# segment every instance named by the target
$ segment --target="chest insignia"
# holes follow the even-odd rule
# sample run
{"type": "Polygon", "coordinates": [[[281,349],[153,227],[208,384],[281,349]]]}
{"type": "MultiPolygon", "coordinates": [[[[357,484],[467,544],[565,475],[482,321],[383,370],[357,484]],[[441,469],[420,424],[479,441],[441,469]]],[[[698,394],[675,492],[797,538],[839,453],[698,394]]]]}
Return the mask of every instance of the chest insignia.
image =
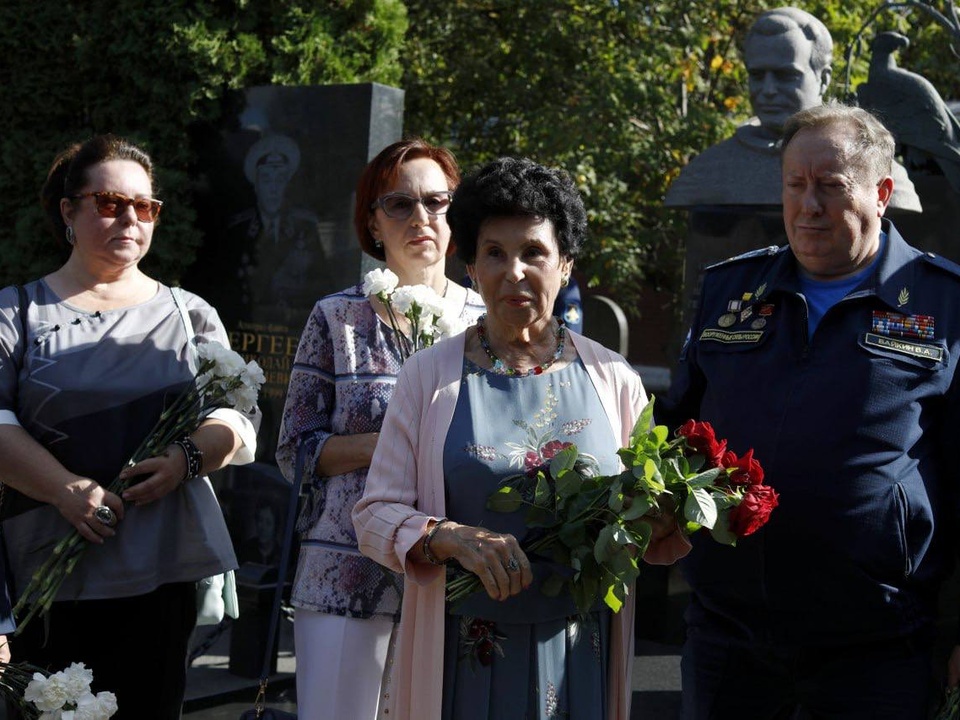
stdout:
{"type": "Polygon", "coordinates": [[[901,340],[871,333],[865,333],[864,342],[869,345],[890,351],[941,363],[944,361],[944,352],[943,348],[922,343],[901,340]]]}
{"type": "Polygon", "coordinates": [[[736,321],[736,315],[732,313],[726,313],[721,315],[717,322],[720,327],[726,328],[732,326],[736,321]]]}
{"type": "Polygon", "coordinates": [[[909,302],[910,296],[909,290],[905,287],[903,287],[898,295],[897,303],[899,307],[903,307],[909,302]]]}
{"type": "Polygon", "coordinates": [[[756,343],[760,341],[763,336],[763,332],[758,330],[725,330],[709,328],[703,330],[699,337],[699,341],[710,341],[719,342],[727,344],[756,343]]]}
{"type": "Polygon", "coordinates": [[[872,332],[882,336],[912,338],[923,340],[933,340],[935,333],[935,317],[928,315],[911,315],[882,311],[872,311],[871,328],[872,332]]]}

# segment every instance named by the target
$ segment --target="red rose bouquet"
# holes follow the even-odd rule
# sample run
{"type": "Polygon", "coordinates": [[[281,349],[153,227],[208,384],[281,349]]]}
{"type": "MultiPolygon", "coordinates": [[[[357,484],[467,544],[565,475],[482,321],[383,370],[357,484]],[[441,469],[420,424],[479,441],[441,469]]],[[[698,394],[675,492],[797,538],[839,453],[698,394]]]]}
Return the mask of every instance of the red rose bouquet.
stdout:
{"type": "MultiPolygon", "coordinates": [[[[600,476],[595,458],[579,453],[575,445],[560,443],[541,448],[538,457],[550,461],[504,479],[500,488],[489,497],[487,506],[494,511],[513,512],[526,507],[525,524],[534,531],[523,547],[529,556],[551,561],[561,569],[541,585],[542,592],[553,596],[568,588],[579,610],[585,612],[600,598],[616,613],[640,572],[639,563],[650,542],[653,531],[649,520],[671,511],[688,534],[706,527],[716,541],[735,546],[737,539],[754,533],[766,523],[779,498],[773,488],[763,485],[763,469],[750,450],[740,457],[727,449],[726,441],[717,439],[710,423],[690,421],[684,424],[671,439],[665,426],[652,427],[653,407],[652,398],[636,422],[628,446],[618,452],[625,469],[618,475],[600,476]]],[[[454,603],[481,589],[481,583],[474,574],[457,569],[447,583],[447,600],[454,603]]]]}

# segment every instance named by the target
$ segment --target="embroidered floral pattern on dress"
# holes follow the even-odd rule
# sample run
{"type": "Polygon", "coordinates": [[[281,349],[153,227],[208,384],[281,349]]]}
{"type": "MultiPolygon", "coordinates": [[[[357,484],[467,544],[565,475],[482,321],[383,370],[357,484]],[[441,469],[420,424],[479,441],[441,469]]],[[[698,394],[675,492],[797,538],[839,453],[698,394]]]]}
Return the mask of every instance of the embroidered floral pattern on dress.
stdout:
{"type": "Polygon", "coordinates": [[[477,663],[485,667],[491,666],[495,653],[503,657],[504,653],[499,641],[507,639],[504,635],[498,633],[495,622],[463,615],[460,622],[460,644],[461,648],[460,659],[469,659],[471,666],[475,668],[477,663]]]}
{"type": "Polygon", "coordinates": [[[465,448],[466,453],[470,455],[489,462],[496,460],[500,455],[494,447],[486,445],[468,444],[465,448]]]}
{"type": "Polygon", "coordinates": [[[515,467],[531,476],[535,475],[538,468],[551,460],[557,453],[573,444],[572,440],[565,440],[561,438],[571,437],[582,431],[592,421],[588,417],[560,422],[556,410],[558,399],[552,383],[548,385],[543,408],[535,412],[531,424],[522,419],[515,419],[512,423],[526,434],[522,442],[507,442],[510,467],[515,467]]]}
{"type": "Polygon", "coordinates": [[[591,422],[590,418],[571,421],[561,424],[561,433],[568,435],[576,435],[583,431],[591,422]]]}
{"type": "Polygon", "coordinates": [[[546,717],[559,717],[562,715],[559,711],[559,701],[557,691],[555,686],[552,682],[548,682],[545,697],[545,702],[544,709],[546,717]]]}

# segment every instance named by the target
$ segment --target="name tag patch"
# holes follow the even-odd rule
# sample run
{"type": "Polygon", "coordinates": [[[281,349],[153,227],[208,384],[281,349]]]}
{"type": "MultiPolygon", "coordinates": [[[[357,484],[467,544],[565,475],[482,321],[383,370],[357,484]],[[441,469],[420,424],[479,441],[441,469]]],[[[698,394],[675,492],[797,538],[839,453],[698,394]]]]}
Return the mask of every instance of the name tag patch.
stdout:
{"type": "Polygon", "coordinates": [[[888,337],[872,333],[866,333],[864,340],[865,344],[902,354],[938,362],[944,362],[944,352],[943,348],[926,344],[888,337]]]}
{"type": "Polygon", "coordinates": [[[700,341],[708,340],[726,343],[755,343],[760,341],[763,336],[763,331],[735,330],[726,330],[711,328],[703,330],[699,338],[700,341]]]}

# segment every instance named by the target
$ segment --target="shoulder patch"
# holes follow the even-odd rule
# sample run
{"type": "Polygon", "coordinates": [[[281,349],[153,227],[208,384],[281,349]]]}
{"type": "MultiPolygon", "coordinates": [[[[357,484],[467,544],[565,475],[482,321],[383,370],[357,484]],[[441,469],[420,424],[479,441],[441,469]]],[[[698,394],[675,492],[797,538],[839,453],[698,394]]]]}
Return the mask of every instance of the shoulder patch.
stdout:
{"type": "Polygon", "coordinates": [[[948,259],[931,252],[923,252],[921,258],[928,264],[938,268],[960,279],[960,265],[948,259]]]}
{"type": "Polygon", "coordinates": [[[706,266],[705,271],[750,259],[759,258],[766,258],[775,255],[789,246],[778,246],[773,245],[762,248],[755,249],[727,259],[706,266]]]}

